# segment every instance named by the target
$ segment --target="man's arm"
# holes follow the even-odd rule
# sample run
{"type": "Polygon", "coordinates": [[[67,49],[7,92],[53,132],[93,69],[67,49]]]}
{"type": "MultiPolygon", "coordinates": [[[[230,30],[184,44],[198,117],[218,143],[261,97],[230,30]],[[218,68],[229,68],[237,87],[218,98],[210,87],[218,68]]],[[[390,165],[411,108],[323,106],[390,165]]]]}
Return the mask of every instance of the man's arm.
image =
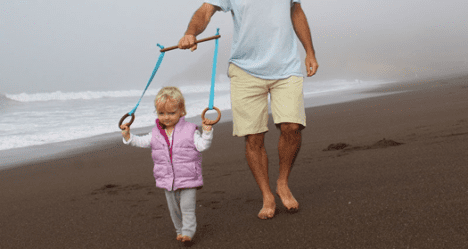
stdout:
{"type": "Polygon", "coordinates": [[[196,36],[203,32],[209,23],[212,17],[216,11],[220,10],[220,8],[207,3],[203,3],[203,5],[194,13],[186,31],[184,36],[180,40],[178,46],[181,49],[186,49],[190,48],[192,52],[197,49],[197,44],[195,44],[196,40],[196,36]]]}
{"type": "Polygon", "coordinates": [[[307,19],[299,3],[294,3],[291,9],[291,18],[293,26],[295,32],[302,44],[306,52],[305,64],[307,71],[307,75],[308,77],[312,76],[316,73],[318,68],[318,64],[315,55],[315,51],[313,47],[311,34],[307,19]]]}

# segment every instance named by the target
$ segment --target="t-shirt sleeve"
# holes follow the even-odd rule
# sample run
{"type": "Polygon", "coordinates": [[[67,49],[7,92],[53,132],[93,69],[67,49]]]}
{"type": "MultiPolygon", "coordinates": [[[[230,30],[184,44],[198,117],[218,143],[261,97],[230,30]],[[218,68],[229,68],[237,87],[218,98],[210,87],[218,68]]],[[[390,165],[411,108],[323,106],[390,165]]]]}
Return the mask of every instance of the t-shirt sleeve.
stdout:
{"type": "Polygon", "coordinates": [[[205,3],[211,4],[212,5],[217,6],[221,8],[223,12],[226,12],[231,11],[231,5],[229,0],[205,0],[205,3]]]}

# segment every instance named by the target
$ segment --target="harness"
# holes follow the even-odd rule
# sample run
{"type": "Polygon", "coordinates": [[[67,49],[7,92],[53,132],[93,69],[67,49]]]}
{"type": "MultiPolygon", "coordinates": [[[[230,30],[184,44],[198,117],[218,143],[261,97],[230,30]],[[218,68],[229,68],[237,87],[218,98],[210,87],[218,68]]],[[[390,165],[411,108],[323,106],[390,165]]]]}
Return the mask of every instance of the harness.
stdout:
{"type": "MultiPolygon", "coordinates": [[[[221,36],[219,34],[219,29],[218,27],[216,35],[199,40],[196,41],[195,44],[215,39],[215,46],[213,62],[212,69],[211,86],[209,99],[209,103],[207,108],[205,108],[201,115],[203,121],[205,118],[205,113],[209,110],[215,109],[218,113],[218,118],[214,121],[213,125],[219,121],[221,117],[221,113],[219,109],[213,105],[214,99],[214,93],[216,70],[218,49],[219,43],[218,45],[218,40],[221,36]]],[[[158,43],[157,46],[161,48],[159,57],[156,64],[151,76],[142,94],[135,107],[129,112],[122,116],[119,122],[119,128],[127,117],[131,116],[131,120],[128,124],[129,128],[133,122],[135,118],[135,112],[139,105],[141,100],[152,81],[161,64],[165,54],[165,52],[179,48],[177,45],[166,48],[158,43]]]]}

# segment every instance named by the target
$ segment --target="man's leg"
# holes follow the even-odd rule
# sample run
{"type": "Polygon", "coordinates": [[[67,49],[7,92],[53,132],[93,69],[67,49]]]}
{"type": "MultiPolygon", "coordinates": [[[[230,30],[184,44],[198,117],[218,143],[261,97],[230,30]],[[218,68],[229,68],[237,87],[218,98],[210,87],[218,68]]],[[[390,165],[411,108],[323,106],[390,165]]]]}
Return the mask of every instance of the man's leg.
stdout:
{"type": "Polygon", "coordinates": [[[274,121],[277,126],[281,131],[278,146],[280,170],[277,182],[277,187],[276,191],[286,208],[292,211],[297,210],[299,205],[291,193],[288,183],[289,175],[296,157],[299,151],[301,144],[301,131],[306,125],[306,120],[303,96],[303,77],[292,76],[288,78],[276,81],[270,88],[272,112],[274,121]]]}
{"type": "Polygon", "coordinates": [[[280,123],[281,134],[279,139],[278,148],[280,165],[279,176],[277,182],[277,189],[276,191],[283,203],[286,208],[291,211],[298,211],[299,204],[293,196],[289,188],[288,183],[288,179],[294,162],[300,149],[301,145],[301,132],[299,124],[291,123],[280,123]]]}
{"type": "Polygon", "coordinates": [[[233,136],[245,136],[246,144],[246,159],[254,177],[262,193],[263,199],[263,207],[258,214],[259,219],[267,219],[273,217],[276,208],[274,196],[271,191],[269,184],[268,169],[268,160],[264,144],[264,136],[266,131],[268,131],[268,84],[272,80],[264,80],[250,75],[234,64],[230,64],[229,69],[229,75],[231,79],[231,101],[233,116],[233,136]]]}
{"type": "Polygon", "coordinates": [[[246,156],[249,166],[260,189],[262,193],[263,199],[263,207],[258,214],[259,219],[265,219],[272,218],[274,215],[276,206],[275,201],[274,195],[273,195],[269,185],[268,166],[268,160],[266,151],[264,145],[264,137],[265,133],[258,134],[246,135],[246,156]]]}

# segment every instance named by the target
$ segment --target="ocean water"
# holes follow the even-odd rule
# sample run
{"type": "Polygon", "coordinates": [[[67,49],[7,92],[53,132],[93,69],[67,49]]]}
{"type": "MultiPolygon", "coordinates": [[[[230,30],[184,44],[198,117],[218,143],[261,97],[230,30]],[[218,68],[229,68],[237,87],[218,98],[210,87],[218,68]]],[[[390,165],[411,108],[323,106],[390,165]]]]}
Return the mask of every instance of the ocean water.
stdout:
{"type": "MultiPolygon", "coordinates": [[[[0,92],[0,147],[1,151],[17,148],[48,144],[90,137],[119,131],[118,124],[121,117],[133,109],[141,95],[143,90],[132,89],[127,91],[114,91],[48,92],[11,94],[0,92]]],[[[317,96],[335,96],[333,100],[328,99],[327,104],[340,101],[338,93],[351,90],[356,91],[377,87],[387,82],[372,82],[335,80],[324,82],[304,82],[304,98],[313,98],[317,96]]],[[[187,118],[198,116],[208,105],[210,82],[200,83],[189,83],[179,87],[184,95],[186,102],[187,118]]],[[[154,111],[154,97],[160,89],[157,85],[149,88],[135,113],[136,118],[131,128],[145,127],[154,125],[154,121],[157,117],[154,111]]],[[[228,78],[223,78],[216,82],[214,105],[221,110],[227,110],[231,108],[229,91],[230,87],[228,78]]],[[[313,105],[319,105],[322,103],[318,102],[313,105]]]]}

